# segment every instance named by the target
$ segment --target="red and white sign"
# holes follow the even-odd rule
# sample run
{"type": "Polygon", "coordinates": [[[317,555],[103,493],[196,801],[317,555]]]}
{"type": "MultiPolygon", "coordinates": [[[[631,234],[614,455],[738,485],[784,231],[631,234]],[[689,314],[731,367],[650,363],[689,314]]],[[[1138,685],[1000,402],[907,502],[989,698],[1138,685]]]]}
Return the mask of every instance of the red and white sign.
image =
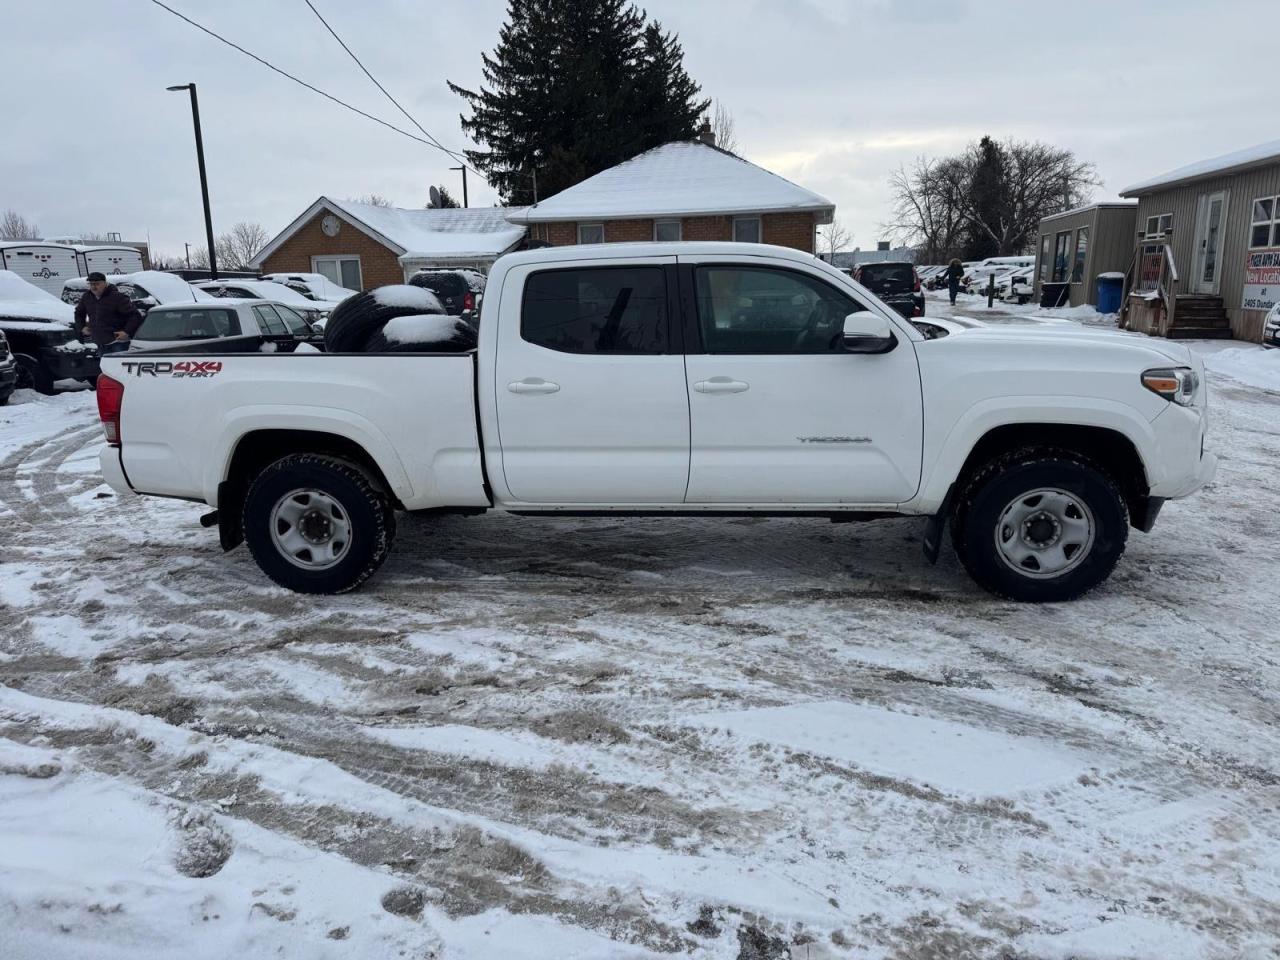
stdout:
{"type": "Polygon", "coordinates": [[[1250,250],[1247,254],[1242,303],[1242,310],[1269,311],[1280,299],[1280,246],[1261,249],[1250,250]]]}

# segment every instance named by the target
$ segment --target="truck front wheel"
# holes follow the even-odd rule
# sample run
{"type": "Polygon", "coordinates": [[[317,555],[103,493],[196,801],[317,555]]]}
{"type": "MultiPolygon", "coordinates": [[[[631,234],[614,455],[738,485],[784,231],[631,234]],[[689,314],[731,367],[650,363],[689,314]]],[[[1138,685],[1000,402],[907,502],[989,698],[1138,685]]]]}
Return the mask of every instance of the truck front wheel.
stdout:
{"type": "Polygon", "coordinates": [[[395,530],[395,516],[385,496],[377,490],[364,470],[348,460],[325,454],[292,454],[270,464],[252,482],[243,505],[243,530],[249,550],[262,570],[276,583],[297,592],[327,594],[346,592],[360,585],[380,567],[389,553],[395,530]]]}
{"type": "Polygon", "coordinates": [[[1111,477],[1087,460],[1068,451],[1041,448],[1016,451],[996,459],[974,473],[961,492],[951,519],[953,543],[964,567],[978,584],[994,594],[1020,601],[1045,602],[1070,600],[1087,592],[1108,578],[1124,551],[1129,523],[1126,502],[1111,477]]]}

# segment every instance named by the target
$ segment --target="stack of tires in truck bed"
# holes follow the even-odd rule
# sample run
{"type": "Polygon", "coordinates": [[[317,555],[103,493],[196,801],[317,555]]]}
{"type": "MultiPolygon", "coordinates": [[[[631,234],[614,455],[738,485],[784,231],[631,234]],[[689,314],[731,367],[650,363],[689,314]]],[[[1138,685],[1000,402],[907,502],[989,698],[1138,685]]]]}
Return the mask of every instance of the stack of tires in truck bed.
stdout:
{"type": "Polygon", "coordinates": [[[341,302],[330,314],[324,329],[326,352],[333,353],[438,352],[458,353],[472,350],[476,347],[477,333],[475,326],[460,317],[449,316],[435,295],[429,290],[405,284],[385,286],[352,296],[341,302]]]}

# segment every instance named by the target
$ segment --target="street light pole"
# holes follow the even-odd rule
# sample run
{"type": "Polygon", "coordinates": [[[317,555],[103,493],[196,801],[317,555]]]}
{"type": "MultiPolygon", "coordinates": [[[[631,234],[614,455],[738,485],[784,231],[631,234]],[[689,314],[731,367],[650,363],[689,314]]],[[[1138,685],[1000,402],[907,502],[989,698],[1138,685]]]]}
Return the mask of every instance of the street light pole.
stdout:
{"type": "Polygon", "coordinates": [[[184,241],[185,256],[187,269],[190,270],[191,268],[190,253],[190,244],[185,242],[184,241]]]}
{"type": "Polygon", "coordinates": [[[198,163],[205,219],[210,279],[218,279],[214,236],[212,224],[201,128],[198,107],[197,91],[195,83],[166,87],[170,91],[188,90],[190,95],[198,163]]]}
{"type": "Polygon", "coordinates": [[[452,171],[461,171],[462,177],[463,203],[464,208],[468,207],[467,178],[467,169],[465,165],[448,169],[452,171]]]}

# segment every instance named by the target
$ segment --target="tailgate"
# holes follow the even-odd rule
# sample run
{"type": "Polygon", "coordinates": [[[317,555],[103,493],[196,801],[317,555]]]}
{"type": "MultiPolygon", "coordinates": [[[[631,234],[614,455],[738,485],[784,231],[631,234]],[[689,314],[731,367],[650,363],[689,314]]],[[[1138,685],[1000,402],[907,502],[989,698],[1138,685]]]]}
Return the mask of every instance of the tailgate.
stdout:
{"type": "Polygon", "coordinates": [[[216,503],[218,485],[225,479],[236,446],[246,435],[264,430],[332,434],[358,444],[379,467],[396,497],[407,508],[486,505],[475,405],[474,354],[194,354],[142,352],[104,356],[102,371],[125,385],[121,411],[121,464],[134,491],[216,503]]]}

